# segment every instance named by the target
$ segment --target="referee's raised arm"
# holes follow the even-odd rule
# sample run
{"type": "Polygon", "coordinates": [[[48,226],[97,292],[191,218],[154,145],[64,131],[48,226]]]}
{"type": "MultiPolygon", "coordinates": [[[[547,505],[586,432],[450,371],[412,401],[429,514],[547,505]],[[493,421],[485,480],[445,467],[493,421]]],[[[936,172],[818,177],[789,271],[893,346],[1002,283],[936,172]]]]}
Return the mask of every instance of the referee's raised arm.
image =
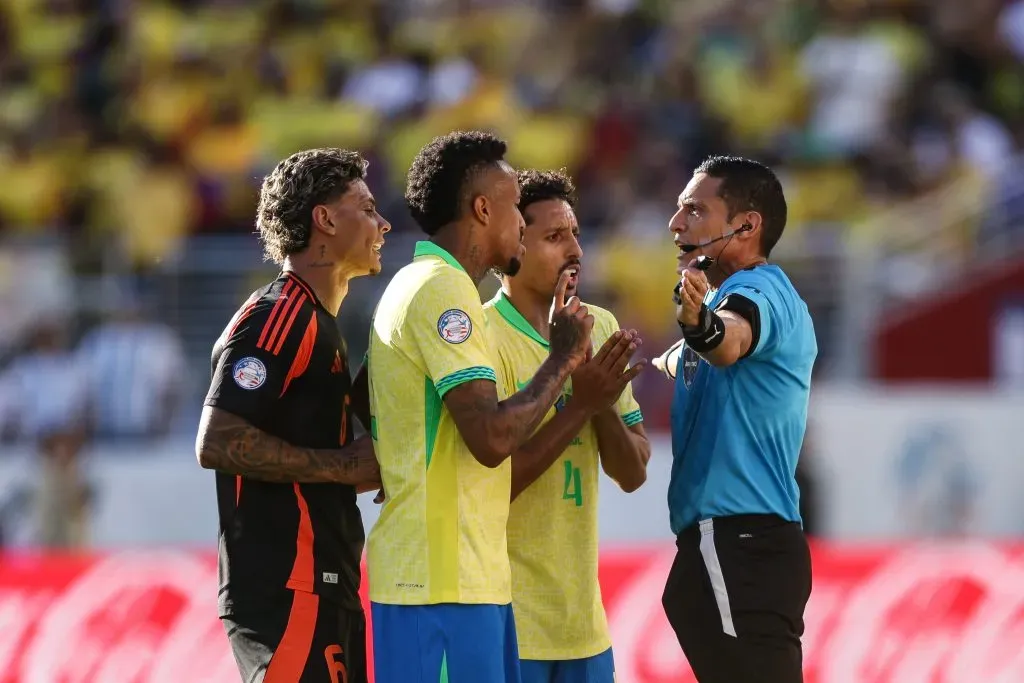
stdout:
{"type": "Polygon", "coordinates": [[[662,597],[666,613],[699,683],[801,683],[803,616],[811,586],[810,556],[801,525],[795,470],[805,431],[811,372],[818,350],[808,309],[781,268],[767,261],[785,226],[787,209],[781,184],[770,169],[754,161],[733,157],[712,157],[702,163],[678,199],[678,210],[668,224],[678,251],[680,281],[675,289],[676,312],[683,339],[680,351],[663,354],[664,372],[676,382],[671,411],[673,464],[669,493],[670,522],[679,548],[662,597]]]}

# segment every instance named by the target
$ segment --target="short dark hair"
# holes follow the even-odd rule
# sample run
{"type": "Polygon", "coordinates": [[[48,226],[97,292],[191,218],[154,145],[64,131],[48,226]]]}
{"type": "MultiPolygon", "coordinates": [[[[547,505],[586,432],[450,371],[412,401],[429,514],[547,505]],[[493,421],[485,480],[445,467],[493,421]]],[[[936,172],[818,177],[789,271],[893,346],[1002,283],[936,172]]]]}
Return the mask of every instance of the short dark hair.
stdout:
{"type": "Polygon", "coordinates": [[[518,178],[521,193],[518,207],[525,218],[527,209],[531,204],[542,201],[554,199],[566,201],[574,210],[577,202],[576,189],[572,180],[565,169],[554,171],[531,170],[519,171],[518,178]]]}
{"type": "Polygon", "coordinates": [[[267,259],[280,264],[287,256],[300,252],[308,246],[311,237],[312,209],[316,205],[336,200],[343,195],[354,181],[365,179],[368,163],[358,152],[335,148],[322,148],[297,152],[278,163],[271,173],[263,179],[257,211],[257,228],[267,259]]]}
{"type": "Polygon", "coordinates": [[[484,168],[496,164],[503,159],[507,149],[506,143],[492,134],[478,131],[457,131],[435,138],[418,152],[408,171],[405,200],[413,218],[425,233],[432,236],[439,230],[459,218],[467,186],[473,175],[484,168]]]}
{"type": "Polygon", "coordinates": [[[746,158],[729,156],[711,156],[699,165],[695,171],[721,180],[718,195],[727,205],[729,221],[741,211],[756,211],[762,215],[761,238],[762,253],[767,257],[780,239],[787,221],[787,206],[782,186],[774,172],[764,164],[746,158]]]}

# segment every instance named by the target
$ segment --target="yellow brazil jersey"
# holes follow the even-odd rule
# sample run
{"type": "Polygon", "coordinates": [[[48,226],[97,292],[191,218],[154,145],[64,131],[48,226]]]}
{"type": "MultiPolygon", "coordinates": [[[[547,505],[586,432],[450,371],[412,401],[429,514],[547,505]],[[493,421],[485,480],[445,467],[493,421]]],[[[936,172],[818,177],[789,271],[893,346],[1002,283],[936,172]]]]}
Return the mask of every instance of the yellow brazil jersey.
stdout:
{"type": "MultiPolygon", "coordinates": [[[[585,658],[601,653],[611,645],[598,582],[598,484],[600,465],[596,434],[589,422],[558,460],[512,502],[508,525],[508,549],[512,571],[513,603],[520,654],[523,659],[552,660],[585,658]]],[[[497,351],[499,380],[509,394],[526,385],[549,354],[549,344],[523,317],[501,291],[486,306],[490,337],[497,351]]],[[[596,351],[619,326],[609,311],[587,304],[595,319],[592,338],[596,351]]],[[[615,406],[627,426],[642,422],[642,414],[628,385],[615,406]]],[[[571,382],[567,383],[562,397],[544,419],[546,423],[571,395],[571,382]]]]}
{"type": "Polygon", "coordinates": [[[468,449],[443,401],[444,394],[462,383],[477,379],[496,381],[486,321],[478,290],[469,276],[450,254],[428,241],[416,245],[413,262],[400,270],[388,285],[373,317],[368,353],[372,435],[387,497],[366,544],[370,600],[383,604],[414,605],[445,603],[510,604],[511,580],[506,538],[511,482],[510,460],[492,470],[479,464],[468,449]]]}

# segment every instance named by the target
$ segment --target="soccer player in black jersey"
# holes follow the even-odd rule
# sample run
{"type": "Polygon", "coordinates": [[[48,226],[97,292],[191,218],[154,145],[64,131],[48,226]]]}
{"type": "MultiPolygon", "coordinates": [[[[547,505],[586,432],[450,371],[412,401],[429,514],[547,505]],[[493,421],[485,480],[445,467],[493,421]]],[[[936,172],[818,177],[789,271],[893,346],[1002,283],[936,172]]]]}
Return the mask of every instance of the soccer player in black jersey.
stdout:
{"type": "Polygon", "coordinates": [[[244,683],[360,683],[366,680],[365,621],[358,595],[364,533],[355,493],[380,488],[380,477],[370,437],[352,440],[352,413],[369,429],[369,412],[365,367],[352,382],[336,318],[352,277],[380,273],[380,248],[391,225],[377,213],[375,202],[364,180],[367,163],[356,152],[334,149],[301,151],[280,162],[262,184],[256,225],[268,258],[283,266],[279,278],[253,293],[231,320],[213,348],[213,373],[197,436],[196,451],[201,466],[215,470],[219,513],[219,610],[244,683]]]}

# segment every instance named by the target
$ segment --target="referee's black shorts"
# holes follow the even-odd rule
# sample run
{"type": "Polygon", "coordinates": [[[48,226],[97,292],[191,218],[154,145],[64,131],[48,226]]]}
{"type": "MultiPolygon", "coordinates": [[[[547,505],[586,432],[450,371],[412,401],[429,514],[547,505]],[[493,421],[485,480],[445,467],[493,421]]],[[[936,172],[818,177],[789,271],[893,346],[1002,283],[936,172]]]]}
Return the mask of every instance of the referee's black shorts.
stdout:
{"type": "Polygon", "coordinates": [[[362,610],[345,609],[312,593],[287,591],[285,601],[260,606],[254,610],[235,610],[235,614],[221,618],[240,672],[242,683],[367,683],[365,618],[362,610]]]}
{"type": "Polygon", "coordinates": [[[699,683],[803,683],[801,638],[804,630],[803,613],[811,591],[811,566],[809,548],[801,526],[773,515],[737,515],[706,520],[681,532],[677,540],[678,550],[662,597],[666,614],[699,683]]]}

